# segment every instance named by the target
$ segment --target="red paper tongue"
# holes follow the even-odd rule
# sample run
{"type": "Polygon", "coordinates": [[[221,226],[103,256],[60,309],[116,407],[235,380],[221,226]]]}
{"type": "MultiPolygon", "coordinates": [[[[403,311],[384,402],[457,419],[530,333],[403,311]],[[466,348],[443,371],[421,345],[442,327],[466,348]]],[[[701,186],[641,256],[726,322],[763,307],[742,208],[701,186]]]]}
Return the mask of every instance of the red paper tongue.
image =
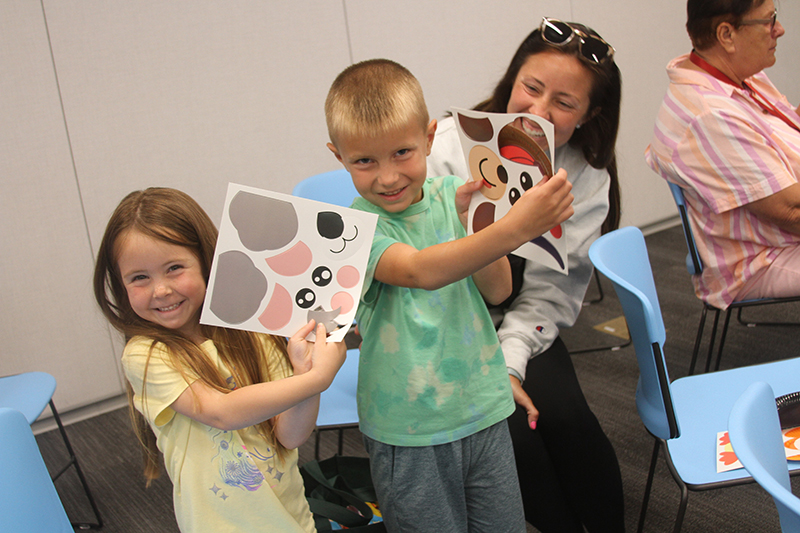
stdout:
{"type": "Polygon", "coordinates": [[[500,148],[500,153],[502,157],[520,164],[533,165],[535,164],[533,157],[521,147],[513,145],[508,145],[500,148]]]}

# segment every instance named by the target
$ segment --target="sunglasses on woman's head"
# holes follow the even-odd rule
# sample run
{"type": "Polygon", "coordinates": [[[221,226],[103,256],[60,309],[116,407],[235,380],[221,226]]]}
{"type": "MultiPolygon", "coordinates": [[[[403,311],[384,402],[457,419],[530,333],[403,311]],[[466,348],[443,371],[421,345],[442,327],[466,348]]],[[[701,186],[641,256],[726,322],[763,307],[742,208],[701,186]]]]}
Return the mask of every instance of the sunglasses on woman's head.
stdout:
{"type": "Polygon", "coordinates": [[[578,40],[578,49],[582,57],[590,62],[599,64],[612,58],[615,51],[611,45],[598,36],[588,34],[582,30],[560,20],[544,17],[540,26],[540,35],[545,42],[558,46],[564,46],[570,43],[577,34],[578,40]]]}

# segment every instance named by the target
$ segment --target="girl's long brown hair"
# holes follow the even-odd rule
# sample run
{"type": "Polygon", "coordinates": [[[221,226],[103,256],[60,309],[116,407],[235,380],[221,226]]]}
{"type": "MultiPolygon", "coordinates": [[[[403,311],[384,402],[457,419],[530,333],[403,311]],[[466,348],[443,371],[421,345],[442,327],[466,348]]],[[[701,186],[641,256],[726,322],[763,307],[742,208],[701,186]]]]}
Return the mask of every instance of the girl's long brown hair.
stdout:
{"type": "MultiPolygon", "coordinates": [[[[191,382],[190,374],[209,386],[222,392],[231,392],[224,377],[199,346],[176,330],[171,330],[142,319],[132,309],[118,269],[117,260],[120,244],[131,230],[158,240],[190,249],[200,261],[204,278],[207,285],[217,237],[217,230],[206,213],[190,196],[178,190],[166,188],[150,188],[145,190],[132,192],[124,198],[111,216],[101,243],[95,268],[93,285],[96,301],[109,322],[129,340],[137,335],[152,339],[151,350],[159,344],[166,348],[172,366],[191,382]]],[[[237,387],[270,381],[267,359],[269,347],[263,335],[237,330],[201,325],[201,335],[213,341],[222,361],[234,377],[237,387]]],[[[129,406],[134,429],[143,447],[145,476],[148,482],[160,476],[160,464],[155,435],[144,416],[135,408],[131,386],[127,384],[129,406]]],[[[275,449],[279,457],[283,457],[285,449],[275,437],[272,419],[256,425],[257,430],[275,449]]],[[[289,365],[285,338],[271,336],[271,342],[283,356],[283,364],[289,365]]],[[[142,381],[146,383],[146,371],[142,381]]],[[[141,409],[145,408],[143,399],[141,409]]]]}

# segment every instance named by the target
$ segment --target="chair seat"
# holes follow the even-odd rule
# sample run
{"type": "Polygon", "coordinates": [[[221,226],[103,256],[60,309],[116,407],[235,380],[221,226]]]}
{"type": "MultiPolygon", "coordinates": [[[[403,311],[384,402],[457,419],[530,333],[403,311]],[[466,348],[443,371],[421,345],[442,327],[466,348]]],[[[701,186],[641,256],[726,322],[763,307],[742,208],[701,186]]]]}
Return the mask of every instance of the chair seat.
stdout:
{"type": "MultiPolygon", "coordinates": [[[[706,485],[737,481],[751,476],[744,468],[721,473],[716,473],[716,434],[727,430],[729,414],[734,403],[753,382],[762,381],[770,384],[777,396],[800,390],[800,358],[786,360],[685,377],[671,383],[672,399],[681,432],[680,437],[668,440],[667,444],[675,467],[683,481],[695,490],[701,489],[706,485]]],[[[800,470],[800,463],[789,461],[790,470],[800,470]]]]}
{"type": "Polygon", "coordinates": [[[20,374],[0,377],[0,407],[12,408],[23,413],[29,424],[33,423],[41,414],[50,401],[56,389],[56,379],[46,372],[27,372],[20,374]]]}
{"type": "Polygon", "coordinates": [[[358,424],[357,397],[356,398],[358,371],[359,349],[352,349],[347,351],[347,358],[328,389],[321,394],[319,412],[316,425],[321,428],[326,428],[345,425],[353,425],[358,424]]]}

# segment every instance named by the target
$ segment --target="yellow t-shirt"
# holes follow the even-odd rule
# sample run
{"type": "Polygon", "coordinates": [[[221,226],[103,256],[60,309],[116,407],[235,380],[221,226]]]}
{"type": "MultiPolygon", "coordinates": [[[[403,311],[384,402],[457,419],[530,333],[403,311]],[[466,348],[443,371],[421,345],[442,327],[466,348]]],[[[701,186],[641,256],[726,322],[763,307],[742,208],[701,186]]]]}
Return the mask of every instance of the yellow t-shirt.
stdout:
{"type": "MultiPolygon", "coordinates": [[[[183,532],[241,532],[246,531],[315,532],[313,518],[304,495],[304,487],[297,463],[297,450],[288,451],[283,462],[278,458],[274,449],[253,427],[235,431],[222,431],[175,412],[170,406],[191,383],[170,365],[165,346],[157,343],[148,362],[152,339],[136,336],[126,344],[121,363],[134,392],[134,404],[149,422],[157,438],[157,446],[163,454],[167,471],[172,481],[175,512],[179,526],[183,532]],[[142,390],[146,367],[146,390],[144,407],[142,401],[142,390]]],[[[270,374],[275,379],[287,378],[292,372],[268,336],[263,336],[267,349],[270,374]]],[[[228,369],[220,360],[214,343],[209,340],[200,345],[202,349],[228,380],[231,390],[236,387],[228,369]]]]}

